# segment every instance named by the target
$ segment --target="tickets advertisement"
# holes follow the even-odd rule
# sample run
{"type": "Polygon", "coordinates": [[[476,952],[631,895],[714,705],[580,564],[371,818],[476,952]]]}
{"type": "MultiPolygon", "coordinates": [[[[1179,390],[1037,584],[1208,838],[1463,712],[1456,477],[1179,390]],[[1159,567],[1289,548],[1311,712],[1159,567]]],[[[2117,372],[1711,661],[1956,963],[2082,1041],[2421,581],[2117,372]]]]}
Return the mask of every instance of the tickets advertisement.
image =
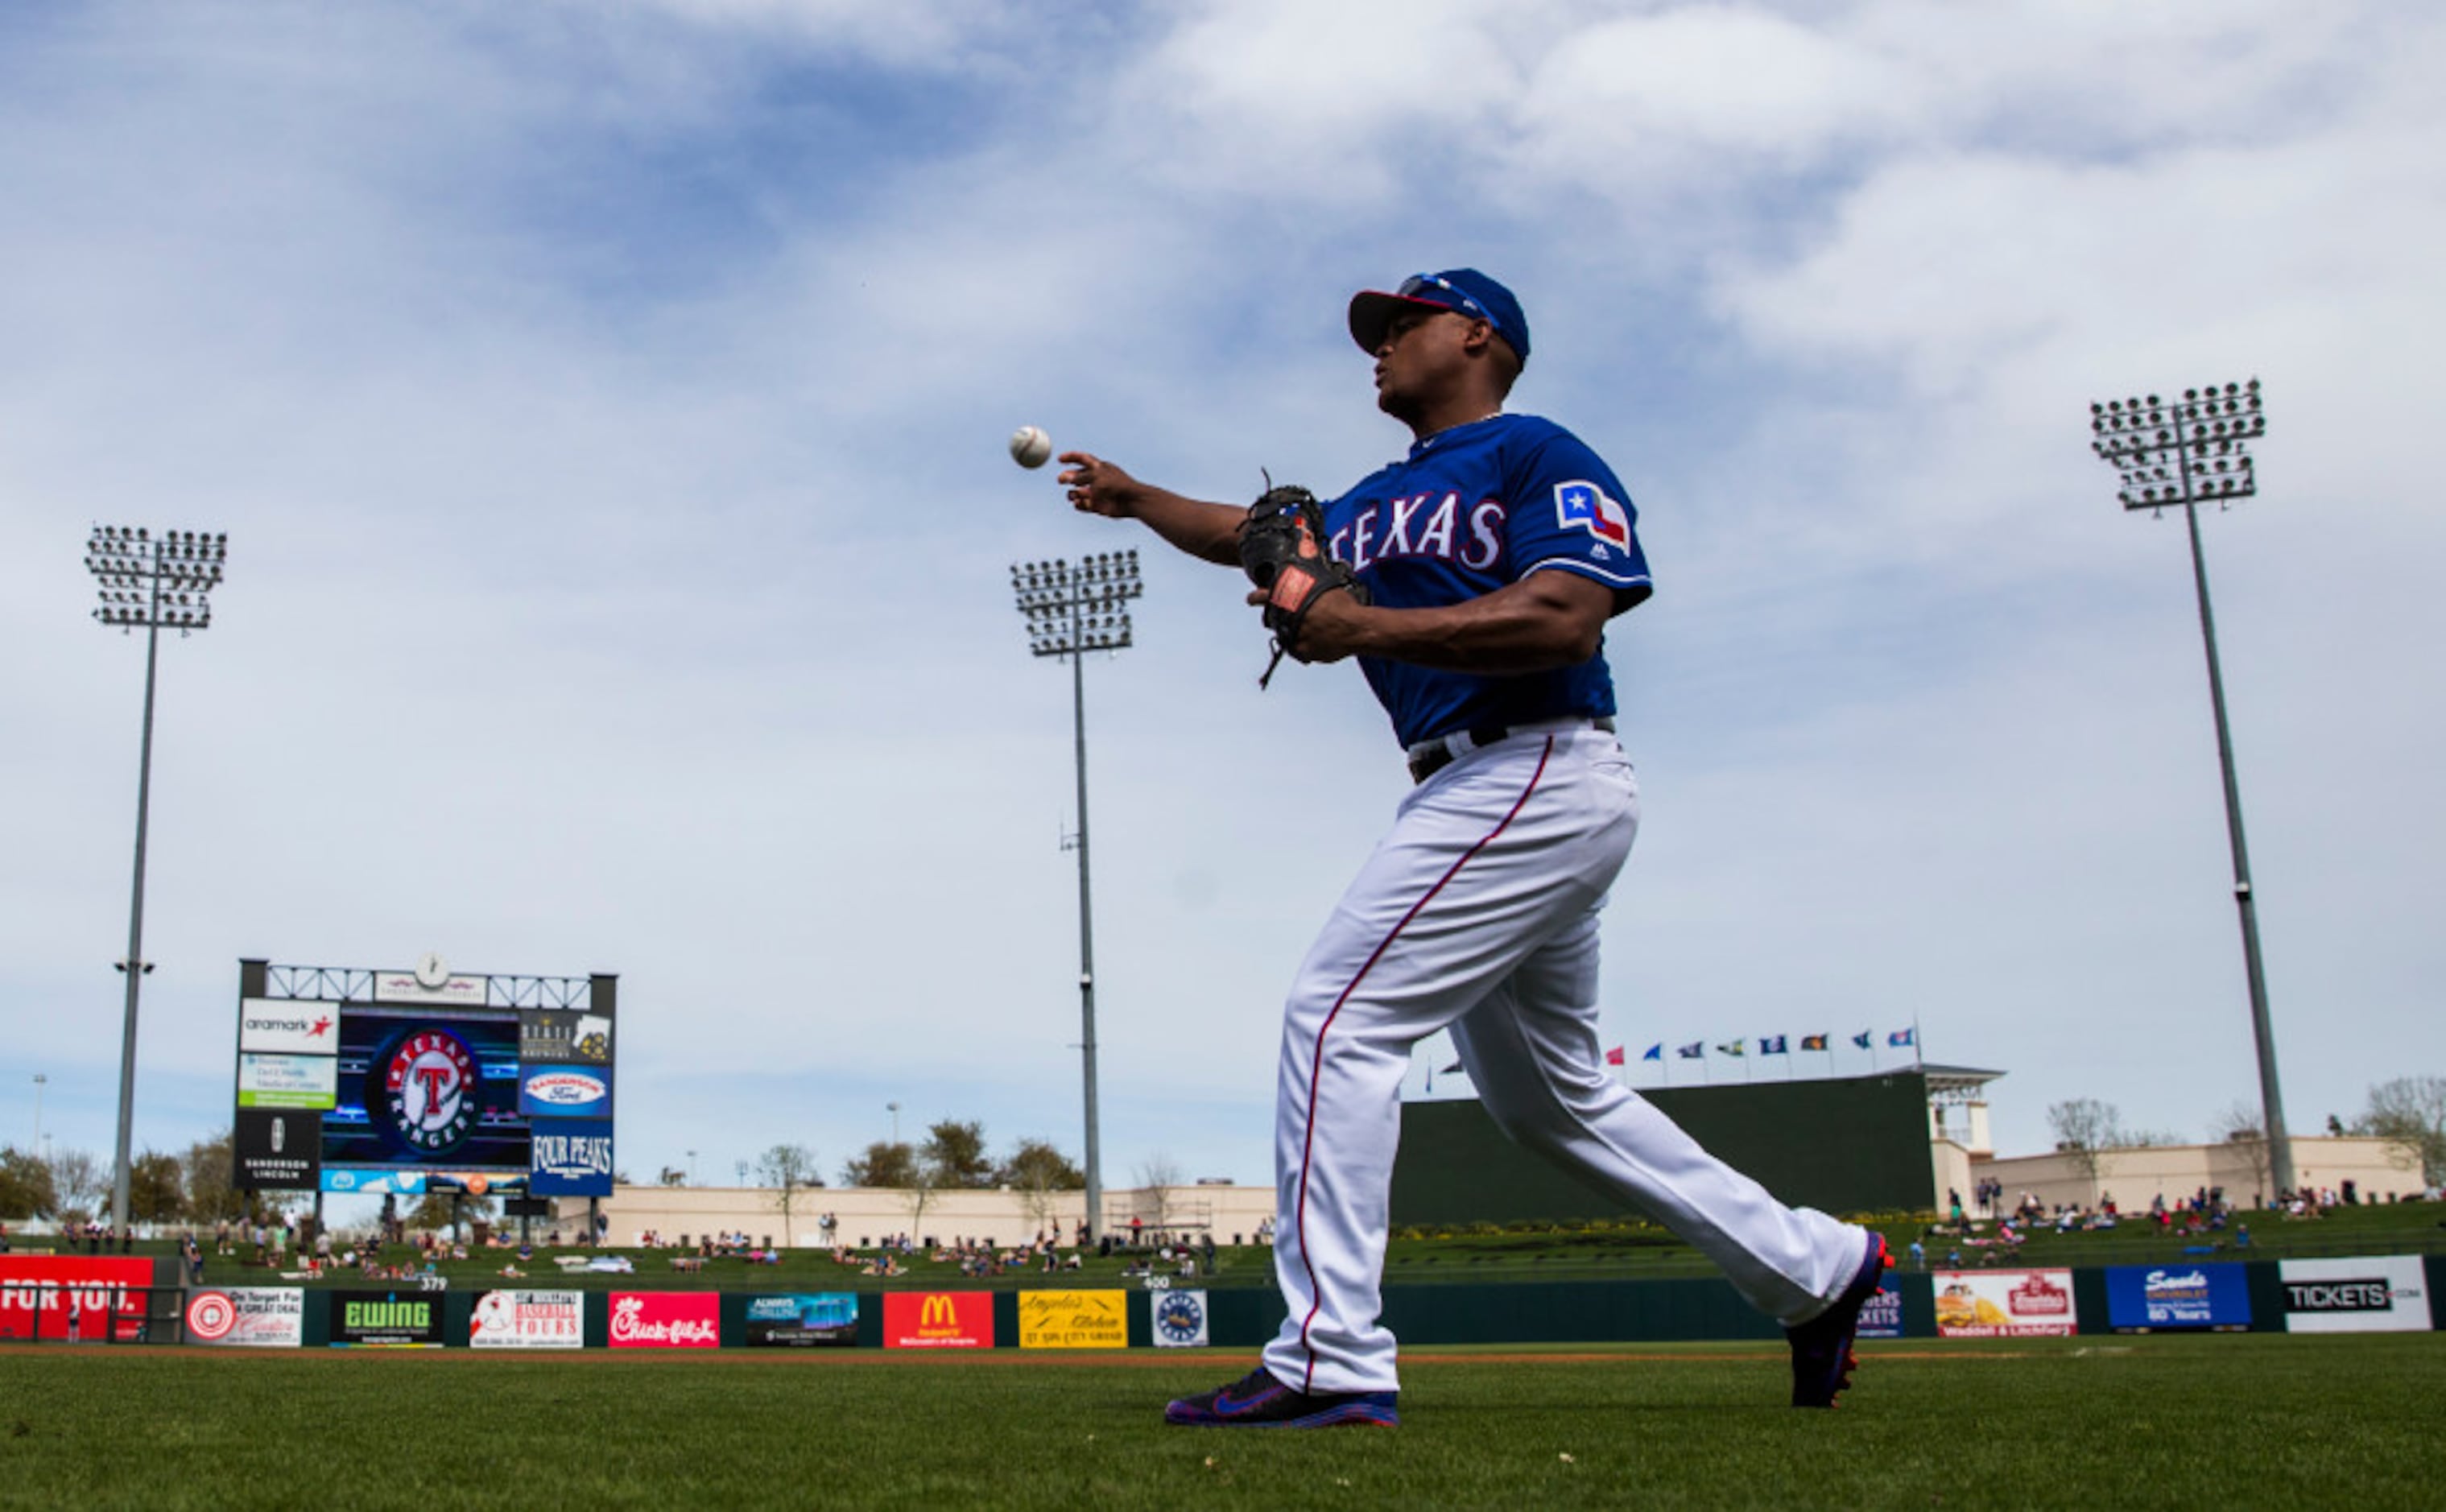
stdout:
{"type": "Polygon", "coordinates": [[[1045,1290],[1022,1292],[1018,1295],[1020,1347],[1024,1349],[1122,1349],[1127,1347],[1126,1293],[1117,1290],[1045,1290]]]}
{"type": "Polygon", "coordinates": [[[989,1348],[996,1344],[991,1294],[983,1293],[887,1293],[883,1299],[884,1345],[895,1349],[989,1348]]]}
{"type": "Polygon", "coordinates": [[[543,1290],[507,1290],[483,1293],[471,1313],[469,1345],[479,1349],[575,1350],[583,1346],[583,1294],[575,1291],[543,1290]]]}
{"type": "Polygon", "coordinates": [[[613,1348],[718,1348],[720,1341],[719,1295],[711,1292],[682,1293],[614,1293],[610,1299],[610,1346],[613,1348]]]}
{"type": "Polygon", "coordinates": [[[191,1344],[219,1347],[296,1348],[303,1340],[304,1291],[297,1288],[239,1287],[203,1290],[189,1295],[184,1311],[185,1339],[191,1344]]]}
{"type": "Polygon", "coordinates": [[[2396,1256],[2354,1258],[2286,1259],[2280,1262],[2280,1281],[2285,1297],[2286,1332],[2428,1332],[2434,1320],[2420,1256],[2396,1256]]]}
{"type": "Polygon", "coordinates": [[[1962,1338],[2070,1335],[2077,1332],[2069,1269],[2052,1268],[2043,1270],[1939,1271],[1934,1274],[1936,1315],[1939,1336],[1962,1338]]]}

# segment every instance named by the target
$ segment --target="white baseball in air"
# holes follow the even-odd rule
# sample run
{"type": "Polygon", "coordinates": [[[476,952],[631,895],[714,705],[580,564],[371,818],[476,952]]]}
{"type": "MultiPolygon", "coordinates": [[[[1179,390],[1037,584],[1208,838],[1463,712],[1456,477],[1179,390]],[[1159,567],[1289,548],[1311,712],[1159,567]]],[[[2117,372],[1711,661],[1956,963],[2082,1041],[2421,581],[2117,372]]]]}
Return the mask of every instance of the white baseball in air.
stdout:
{"type": "Polygon", "coordinates": [[[1013,460],[1024,467],[1032,469],[1043,466],[1053,455],[1053,444],[1048,433],[1040,426],[1028,425],[1015,430],[1009,440],[1008,447],[1013,460]]]}

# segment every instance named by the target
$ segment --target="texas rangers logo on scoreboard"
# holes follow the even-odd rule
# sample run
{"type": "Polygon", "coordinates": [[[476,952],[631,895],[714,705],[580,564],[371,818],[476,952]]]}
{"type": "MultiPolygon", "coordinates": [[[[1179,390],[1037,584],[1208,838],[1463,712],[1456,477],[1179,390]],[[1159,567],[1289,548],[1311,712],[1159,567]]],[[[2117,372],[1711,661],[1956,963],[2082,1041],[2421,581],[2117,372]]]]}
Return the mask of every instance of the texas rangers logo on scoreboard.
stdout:
{"type": "Polygon", "coordinates": [[[428,1154],[445,1153],[461,1145],[477,1123],[479,1107],[476,1091],[480,1074],[473,1055],[460,1036],[446,1030],[428,1029],[410,1031],[395,1043],[383,1062],[384,1110],[390,1132],[408,1147],[428,1154]]]}
{"type": "Polygon", "coordinates": [[[1627,550],[1632,539],[1628,512],[1593,482],[1576,481],[1555,485],[1559,526],[1580,528],[1598,540],[1627,550]]]}

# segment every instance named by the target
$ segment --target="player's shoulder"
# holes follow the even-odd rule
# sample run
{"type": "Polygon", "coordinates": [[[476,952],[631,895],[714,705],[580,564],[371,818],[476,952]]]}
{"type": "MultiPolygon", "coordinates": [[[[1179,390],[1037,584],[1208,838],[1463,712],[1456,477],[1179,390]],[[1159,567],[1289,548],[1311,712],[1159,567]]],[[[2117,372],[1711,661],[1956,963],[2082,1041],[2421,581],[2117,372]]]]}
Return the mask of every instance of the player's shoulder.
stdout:
{"type": "Polygon", "coordinates": [[[1501,427],[1497,434],[1500,444],[1516,456],[1540,456],[1552,452],[1563,452],[1594,457],[1593,448],[1573,432],[1559,423],[1541,415],[1507,413],[1497,418],[1501,427]]]}

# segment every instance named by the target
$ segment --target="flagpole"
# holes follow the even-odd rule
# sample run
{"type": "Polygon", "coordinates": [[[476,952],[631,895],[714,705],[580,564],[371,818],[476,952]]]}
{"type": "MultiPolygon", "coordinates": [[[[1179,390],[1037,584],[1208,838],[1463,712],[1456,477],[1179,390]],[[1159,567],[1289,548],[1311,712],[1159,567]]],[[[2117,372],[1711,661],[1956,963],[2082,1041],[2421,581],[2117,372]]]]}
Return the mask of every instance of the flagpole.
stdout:
{"type": "Polygon", "coordinates": [[[1912,1047],[1914,1053],[1913,1060],[1914,1068],[1925,1068],[1925,1049],[1919,1026],[1919,1022],[1914,1011],[1912,1022],[1912,1047]]]}

